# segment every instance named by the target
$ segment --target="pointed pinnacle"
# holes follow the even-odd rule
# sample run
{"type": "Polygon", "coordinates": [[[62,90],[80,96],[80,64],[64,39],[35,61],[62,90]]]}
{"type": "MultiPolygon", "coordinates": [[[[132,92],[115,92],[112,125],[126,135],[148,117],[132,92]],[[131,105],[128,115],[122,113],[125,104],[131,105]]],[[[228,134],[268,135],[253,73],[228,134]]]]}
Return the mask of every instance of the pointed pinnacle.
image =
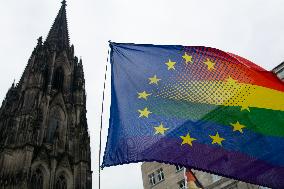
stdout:
{"type": "Polygon", "coordinates": [[[56,17],[50,30],[46,39],[45,43],[56,46],[57,48],[61,50],[65,48],[69,48],[69,42],[68,25],[66,15],[66,0],[62,0],[62,5],[56,17]]]}
{"type": "Polygon", "coordinates": [[[62,5],[66,6],[66,0],[64,0],[60,3],[62,3],[62,5]]]}
{"type": "Polygon", "coordinates": [[[81,56],[78,64],[81,66],[82,66],[82,58],[81,56]]]}

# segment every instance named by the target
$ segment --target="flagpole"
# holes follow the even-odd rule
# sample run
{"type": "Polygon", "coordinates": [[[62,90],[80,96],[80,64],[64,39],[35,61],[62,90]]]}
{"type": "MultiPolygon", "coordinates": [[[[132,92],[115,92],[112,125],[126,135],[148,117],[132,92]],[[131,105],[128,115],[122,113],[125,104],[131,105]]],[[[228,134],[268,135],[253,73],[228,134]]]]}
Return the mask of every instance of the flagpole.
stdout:
{"type": "Polygon", "coordinates": [[[101,189],[101,153],[102,137],[102,129],[103,117],[104,105],[105,91],[106,87],[107,71],[107,66],[109,59],[109,49],[108,51],[107,62],[105,68],[105,73],[104,82],[103,93],[101,109],[101,114],[100,127],[99,144],[99,168],[98,166],[99,170],[99,189],[101,189]]]}

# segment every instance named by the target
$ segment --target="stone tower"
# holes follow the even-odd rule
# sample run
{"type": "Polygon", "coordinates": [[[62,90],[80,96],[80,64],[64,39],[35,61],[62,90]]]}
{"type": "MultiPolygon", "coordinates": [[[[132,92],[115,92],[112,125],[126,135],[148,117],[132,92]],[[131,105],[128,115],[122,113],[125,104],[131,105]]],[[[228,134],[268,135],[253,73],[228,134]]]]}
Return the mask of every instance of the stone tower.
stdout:
{"type": "Polygon", "coordinates": [[[69,39],[66,15],[66,1],[64,0],[57,16],[44,43],[40,36],[20,80],[16,85],[14,82],[8,91],[0,109],[0,189],[6,188],[13,189],[90,189],[92,182],[91,176],[90,141],[88,130],[86,115],[86,99],[84,75],[82,61],[77,58],[74,54],[74,46],[69,44],[69,39]]]}

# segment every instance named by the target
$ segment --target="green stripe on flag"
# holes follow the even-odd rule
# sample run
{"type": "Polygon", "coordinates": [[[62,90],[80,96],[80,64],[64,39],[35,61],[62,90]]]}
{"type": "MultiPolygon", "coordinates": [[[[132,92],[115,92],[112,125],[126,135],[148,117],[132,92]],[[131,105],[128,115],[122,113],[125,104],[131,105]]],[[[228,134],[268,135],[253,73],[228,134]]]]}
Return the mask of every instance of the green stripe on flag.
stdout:
{"type": "Polygon", "coordinates": [[[185,101],[179,101],[159,98],[155,98],[148,102],[148,106],[153,113],[157,115],[177,118],[182,119],[189,119],[193,121],[201,120],[213,122],[223,125],[229,126],[233,128],[230,124],[236,123],[238,121],[240,124],[245,125],[245,129],[249,129],[257,133],[270,136],[284,137],[284,112],[266,109],[254,108],[249,108],[249,111],[245,110],[241,111],[241,107],[227,106],[222,106],[203,104],[194,103],[185,101]]]}

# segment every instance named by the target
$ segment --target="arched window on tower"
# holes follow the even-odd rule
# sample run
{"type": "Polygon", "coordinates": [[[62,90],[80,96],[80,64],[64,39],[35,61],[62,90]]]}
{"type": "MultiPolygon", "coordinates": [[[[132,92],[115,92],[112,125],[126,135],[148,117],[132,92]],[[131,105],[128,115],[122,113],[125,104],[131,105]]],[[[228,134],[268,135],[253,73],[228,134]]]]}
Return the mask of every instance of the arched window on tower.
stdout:
{"type": "Polygon", "coordinates": [[[40,169],[36,169],[33,173],[31,180],[30,187],[32,189],[43,189],[43,175],[40,169]]]}
{"type": "Polygon", "coordinates": [[[59,106],[56,106],[52,107],[49,113],[48,126],[46,133],[46,141],[49,143],[54,143],[56,134],[58,135],[59,142],[60,141],[62,141],[64,136],[65,136],[64,130],[65,122],[65,114],[61,107],[59,106]]]}
{"type": "Polygon", "coordinates": [[[53,76],[52,89],[59,90],[57,91],[62,91],[63,87],[64,77],[64,73],[62,67],[60,67],[56,69],[53,76]]]}
{"type": "Polygon", "coordinates": [[[67,189],[67,183],[65,177],[62,175],[58,177],[56,181],[55,189],[67,189]]]}
{"type": "Polygon", "coordinates": [[[42,72],[44,80],[43,84],[43,88],[45,92],[46,91],[48,87],[49,75],[49,70],[47,66],[43,69],[43,74],[42,72]]]}
{"type": "Polygon", "coordinates": [[[60,120],[59,120],[55,118],[51,118],[50,120],[50,124],[47,136],[47,141],[51,143],[53,142],[56,130],[58,130],[60,126],[60,120]]]}

